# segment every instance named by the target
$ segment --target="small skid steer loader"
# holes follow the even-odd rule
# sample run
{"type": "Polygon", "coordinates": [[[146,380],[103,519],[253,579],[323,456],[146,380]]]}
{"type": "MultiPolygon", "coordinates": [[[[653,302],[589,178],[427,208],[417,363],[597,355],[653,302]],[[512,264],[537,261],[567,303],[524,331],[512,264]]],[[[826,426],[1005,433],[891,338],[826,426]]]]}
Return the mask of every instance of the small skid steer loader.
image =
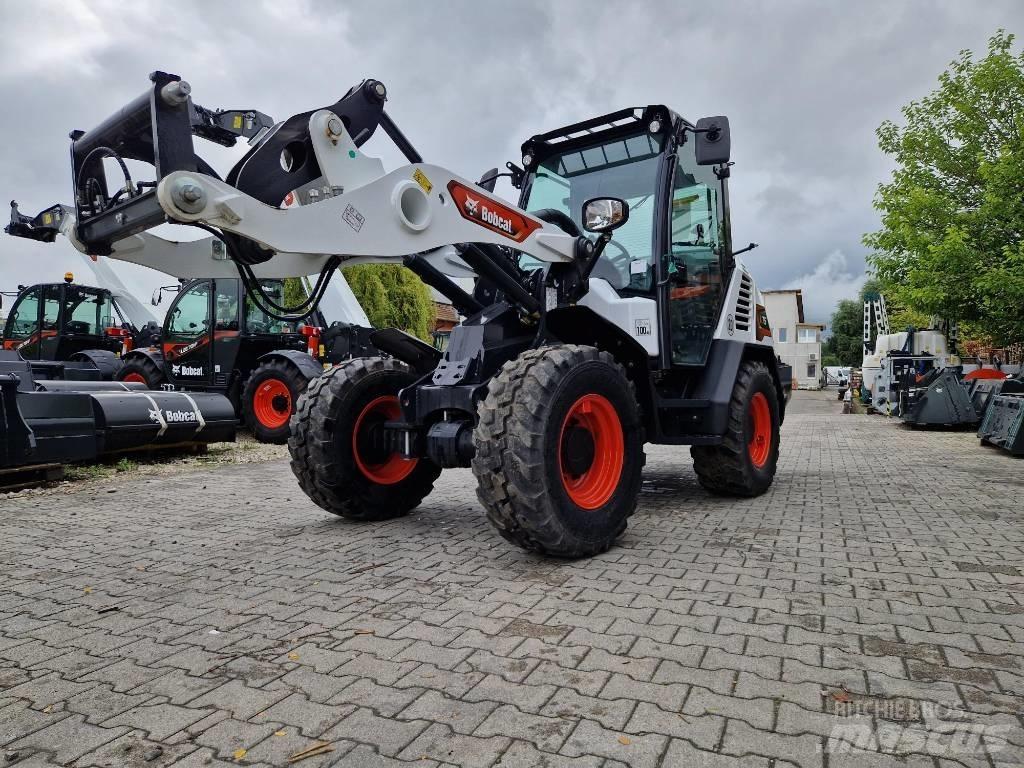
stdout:
{"type": "Polygon", "coordinates": [[[728,192],[730,135],[727,117],[688,121],[662,105],[625,109],[532,137],[522,145],[522,164],[491,171],[475,184],[423,159],[384,110],[387,92],[382,82],[366,79],[333,104],[276,123],[255,110],[210,110],[193,104],[189,85],[176,76],[156,71],[146,92],[90,132],[72,132],[72,162],[77,198],[60,228],[81,250],[150,265],[172,275],[239,275],[253,300],[266,304],[258,279],[310,274],[320,268],[324,284],[342,263],[402,263],[448,297],[462,316],[444,353],[394,328],[378,330],[370,337],[382,356],[352,359],[315,378],[297,403],[288,442],[295,476],[310,498],[327,511],[356,520],[381,520],[406,514],[421,503],[444,467],[473,467],[482,506],[503,537],[530,550],[569,558],[601,553],[615,541],[637,506],[646,443],[690,445],[697,477],[713,493],[754,496],[768,489],[775,474],[790,371],[777,360],[761,296],[731,241],[728,192]],[[252,147],[223,180],[194,152],[193,136],[228,144],[244,136],[252,147]],[[152,162],[155,180],[109,188],[102,159],[152,162]],[[380,127],[409,161],[390,173],[359,149],[380,127]],[[180,244],[145,231],[164,222],[195,225],[213,237],[180,244]],[[521,195],[516,207],[493,193],[497,176],[508,176],[521,195]],[[285,199],[304,189],[309,204],[290,208],[285,199]],[[452,278],[474,278],[473,291],[463,290],[452,278]]]}

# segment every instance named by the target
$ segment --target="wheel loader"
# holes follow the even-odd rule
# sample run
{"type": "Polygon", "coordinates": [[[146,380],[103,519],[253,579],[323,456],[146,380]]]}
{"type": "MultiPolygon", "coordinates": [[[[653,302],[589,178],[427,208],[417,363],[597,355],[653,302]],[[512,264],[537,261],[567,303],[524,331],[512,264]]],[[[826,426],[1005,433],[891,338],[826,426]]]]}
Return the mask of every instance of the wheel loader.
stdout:
{"type": "MultiPolygon", "coordinates": [[[[67,208],[61,230],[81,250],[150,265],[170,274],[238,275],[255,303],[267,303],[259,279],[322,272],[312,299],[342,263],[403,263],[450,299],[464,320],[453,329],[445,353],[392,328],[371,336],[380,356],[352,359],[313,380],[297,404],[288,441],[297,482],[319,507],[352,520],[374,521],[404,515],[421,503],[444,468],[471,467],[484,511],[502,536],[527,550],[566,558],[605,552],[622,533],[637,506],[646,443],[689,445],[698,480],[712,493],[751,497],[769,489],[776,471],[790,372],[777,362],[762,297],[731,239],[728,182],[731,173],[729,120],[721,115],[690,122],[662,104],[624,109],[530,137],[522,146],[522,159],[472,182],[423,159],[384,108],[388,91],[379,80],[365,79],[334,103],[275,122],[255,110],[213,110],[193,104],[190,86],[176,75],[156,71],[144,93],[92,130],[71,133],[75,205],[67,208]],[[226,143],[244,136],[251,148],[222,180],[194,151],[194,136],[226,143]],[[380,128],[409,162],[390,172],[360,148],[380,128]],[[166,240],[147,230],[166,222],[202,228],[211,236],[191,243],[166,240]],[[152,163],[155,179],[134,183],[124,167],[126,159],[152,163]],[[496,177],[507,176],[520,195],[516,205],[494,195],[496,177]],[[325,192],[310,204],[290,208],[285,198],[311,186],[325,192]],[[109,184],[104,157],[122,167],[123,183],[109,184]],[[472,278],[471,292],[452,278],[472,278]]],[[[284,318],[303,308],[266,307],[284,318]]]]}

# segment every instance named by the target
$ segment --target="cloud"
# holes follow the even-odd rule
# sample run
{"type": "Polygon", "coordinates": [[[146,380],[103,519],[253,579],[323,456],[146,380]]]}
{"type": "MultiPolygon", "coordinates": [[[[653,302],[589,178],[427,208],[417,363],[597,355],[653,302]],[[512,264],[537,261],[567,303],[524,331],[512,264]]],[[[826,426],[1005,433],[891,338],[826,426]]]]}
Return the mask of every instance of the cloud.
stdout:
{"type": "Polygon", "coordinates": [[[789,289],[800,288],[802,291],[806,322],[828,323],[838,302],[843,299],[856,299],[865,279],[864,270],[852,270],[846,255],[837,249],[826,255],[815,267],[813,271],[788,281],[781,287],[789,289]]]}
{"type": "MultiPolygon", "coordinates": [[[[776,3],[737,0],[708,7],[668,0],[614,6],[585,0],[502,2],[495,0],[437,0],[428,4],[394,0],[351,0],[345,3],[269,0],[239,6],[202,0],[178,0],[172,16],[155,0],[43,0],[5,4],[0,31],[0,98],[8,108],[0,111],[0,200],[18,199],[26,212],[69,201],[68,130],[94,126],[144,90],[151,70],[174,71],[190,81],[196,101],[207,107],[257,108],[278,119],[331,103],[365,76],[382,79],[389,87],[388,110],[425,159],[471,178],[520,155],[519,146],[531,135],[623,107],[663,102],[693,121],[704,115],[730,115],[735,162],[730,185],[734,242],[758,242],[762,247],[743,256],[762,286],[782,286],[816,273],[824,254],[840,251],[853,278],[863,270],[862,234],[879,226],[871,198],[891,171],[873,132],[885,118],[898,118],[900,106],[933,90],[942,69],[965,47],[980,52],[995,29],[1021,30],[1024,8],[1019,0],[993,0],[983,3],[869,0],[846,4],[799,0],[776,3]]],[[[0,291],[22,283],[58,280],[65,270],[81,271],[78,258],[65,240],[49,246],[0,237],[0,291]]],[[[197,141],[198,147],[222,173],[237,155],[197,141]]],[[[369,147],[393,169],[402,159],[376,136],[369,147]]],[[[138,278],[143,300],[164,277],[138,278]]],[[[829,305],[814,311],[827,317],[829,305]]]]}

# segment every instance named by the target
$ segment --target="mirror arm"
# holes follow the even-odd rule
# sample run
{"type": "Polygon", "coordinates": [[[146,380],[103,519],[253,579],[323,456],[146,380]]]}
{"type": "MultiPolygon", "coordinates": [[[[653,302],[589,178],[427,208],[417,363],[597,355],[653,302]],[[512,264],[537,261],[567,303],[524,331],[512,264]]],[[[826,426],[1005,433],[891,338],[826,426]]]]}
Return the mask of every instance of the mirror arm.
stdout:
{"type": "Polygon", "coordinates": [[[593,249],[588,261],[583,267],[581,271],[581,281],[587,281],[590,275],[597,264],[605,248],[612,238],[611,232],[605,232],[600,234],[597,240],[594,244],[593,249]]]}
{"type": "Polygon", "coordinates": [[[734,257],[738,255],[752,250],[759,247],[759,243],[751,242],[748,246],[739,250],[732,251],[731,256],[734,257]]]}

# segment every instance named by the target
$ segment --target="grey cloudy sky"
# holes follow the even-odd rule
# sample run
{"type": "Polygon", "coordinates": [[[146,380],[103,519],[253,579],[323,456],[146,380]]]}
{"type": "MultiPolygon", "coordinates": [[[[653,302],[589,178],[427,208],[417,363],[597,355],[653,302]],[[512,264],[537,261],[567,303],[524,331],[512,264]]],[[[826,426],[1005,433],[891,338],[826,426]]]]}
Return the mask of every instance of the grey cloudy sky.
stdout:
{"type": "MultiPolygon", "coordinates": [[[[625,106],[664,102],[691,120],[710,114],[730,115],[735,165],[730,187],[735,242],[758,241],[762,247],[744,257],[763,288],[803,287],[809,319],[825,321],[837,299],[854,294],[862,278],[865,252],[859,238],[878,224],[871,197],[890,167],[877,148],[873,131],[884,118],[899,118],[899,106],[932,90],[938,75],[962,47],[981,52],[995,29],[1024,32],[1024,4],[1020,0],[871,2],[797,0],[696,2],[486,2],[328,2],[175,2],[20,2],[0,0],[0,193],[33,213],[56,201],[70,202],[67,133],[72,128],[87,129],[144,90],[150,70],[173,71],[191,82],[195,101],[209,107],[254,107],[278,118],[330,103],[363,77],[377,77],[389,85],[389,111],[426,159],[472,178],[519,155],[519,144],[529,135],[625,106]]],[[[7,237],[0,240],[0,290],[13,290],[18,283],[55,280],[81,263],[66,240],[49,247],[7,237]]],[[[130,284],[146,294],[163,279],[139,271],[130,284]]],[[[232,155],[214,151],[210,156],[218,170],[227,171],[232,155]]],[[[382,154],[393,168],[398,158],[382,154]]]]}

